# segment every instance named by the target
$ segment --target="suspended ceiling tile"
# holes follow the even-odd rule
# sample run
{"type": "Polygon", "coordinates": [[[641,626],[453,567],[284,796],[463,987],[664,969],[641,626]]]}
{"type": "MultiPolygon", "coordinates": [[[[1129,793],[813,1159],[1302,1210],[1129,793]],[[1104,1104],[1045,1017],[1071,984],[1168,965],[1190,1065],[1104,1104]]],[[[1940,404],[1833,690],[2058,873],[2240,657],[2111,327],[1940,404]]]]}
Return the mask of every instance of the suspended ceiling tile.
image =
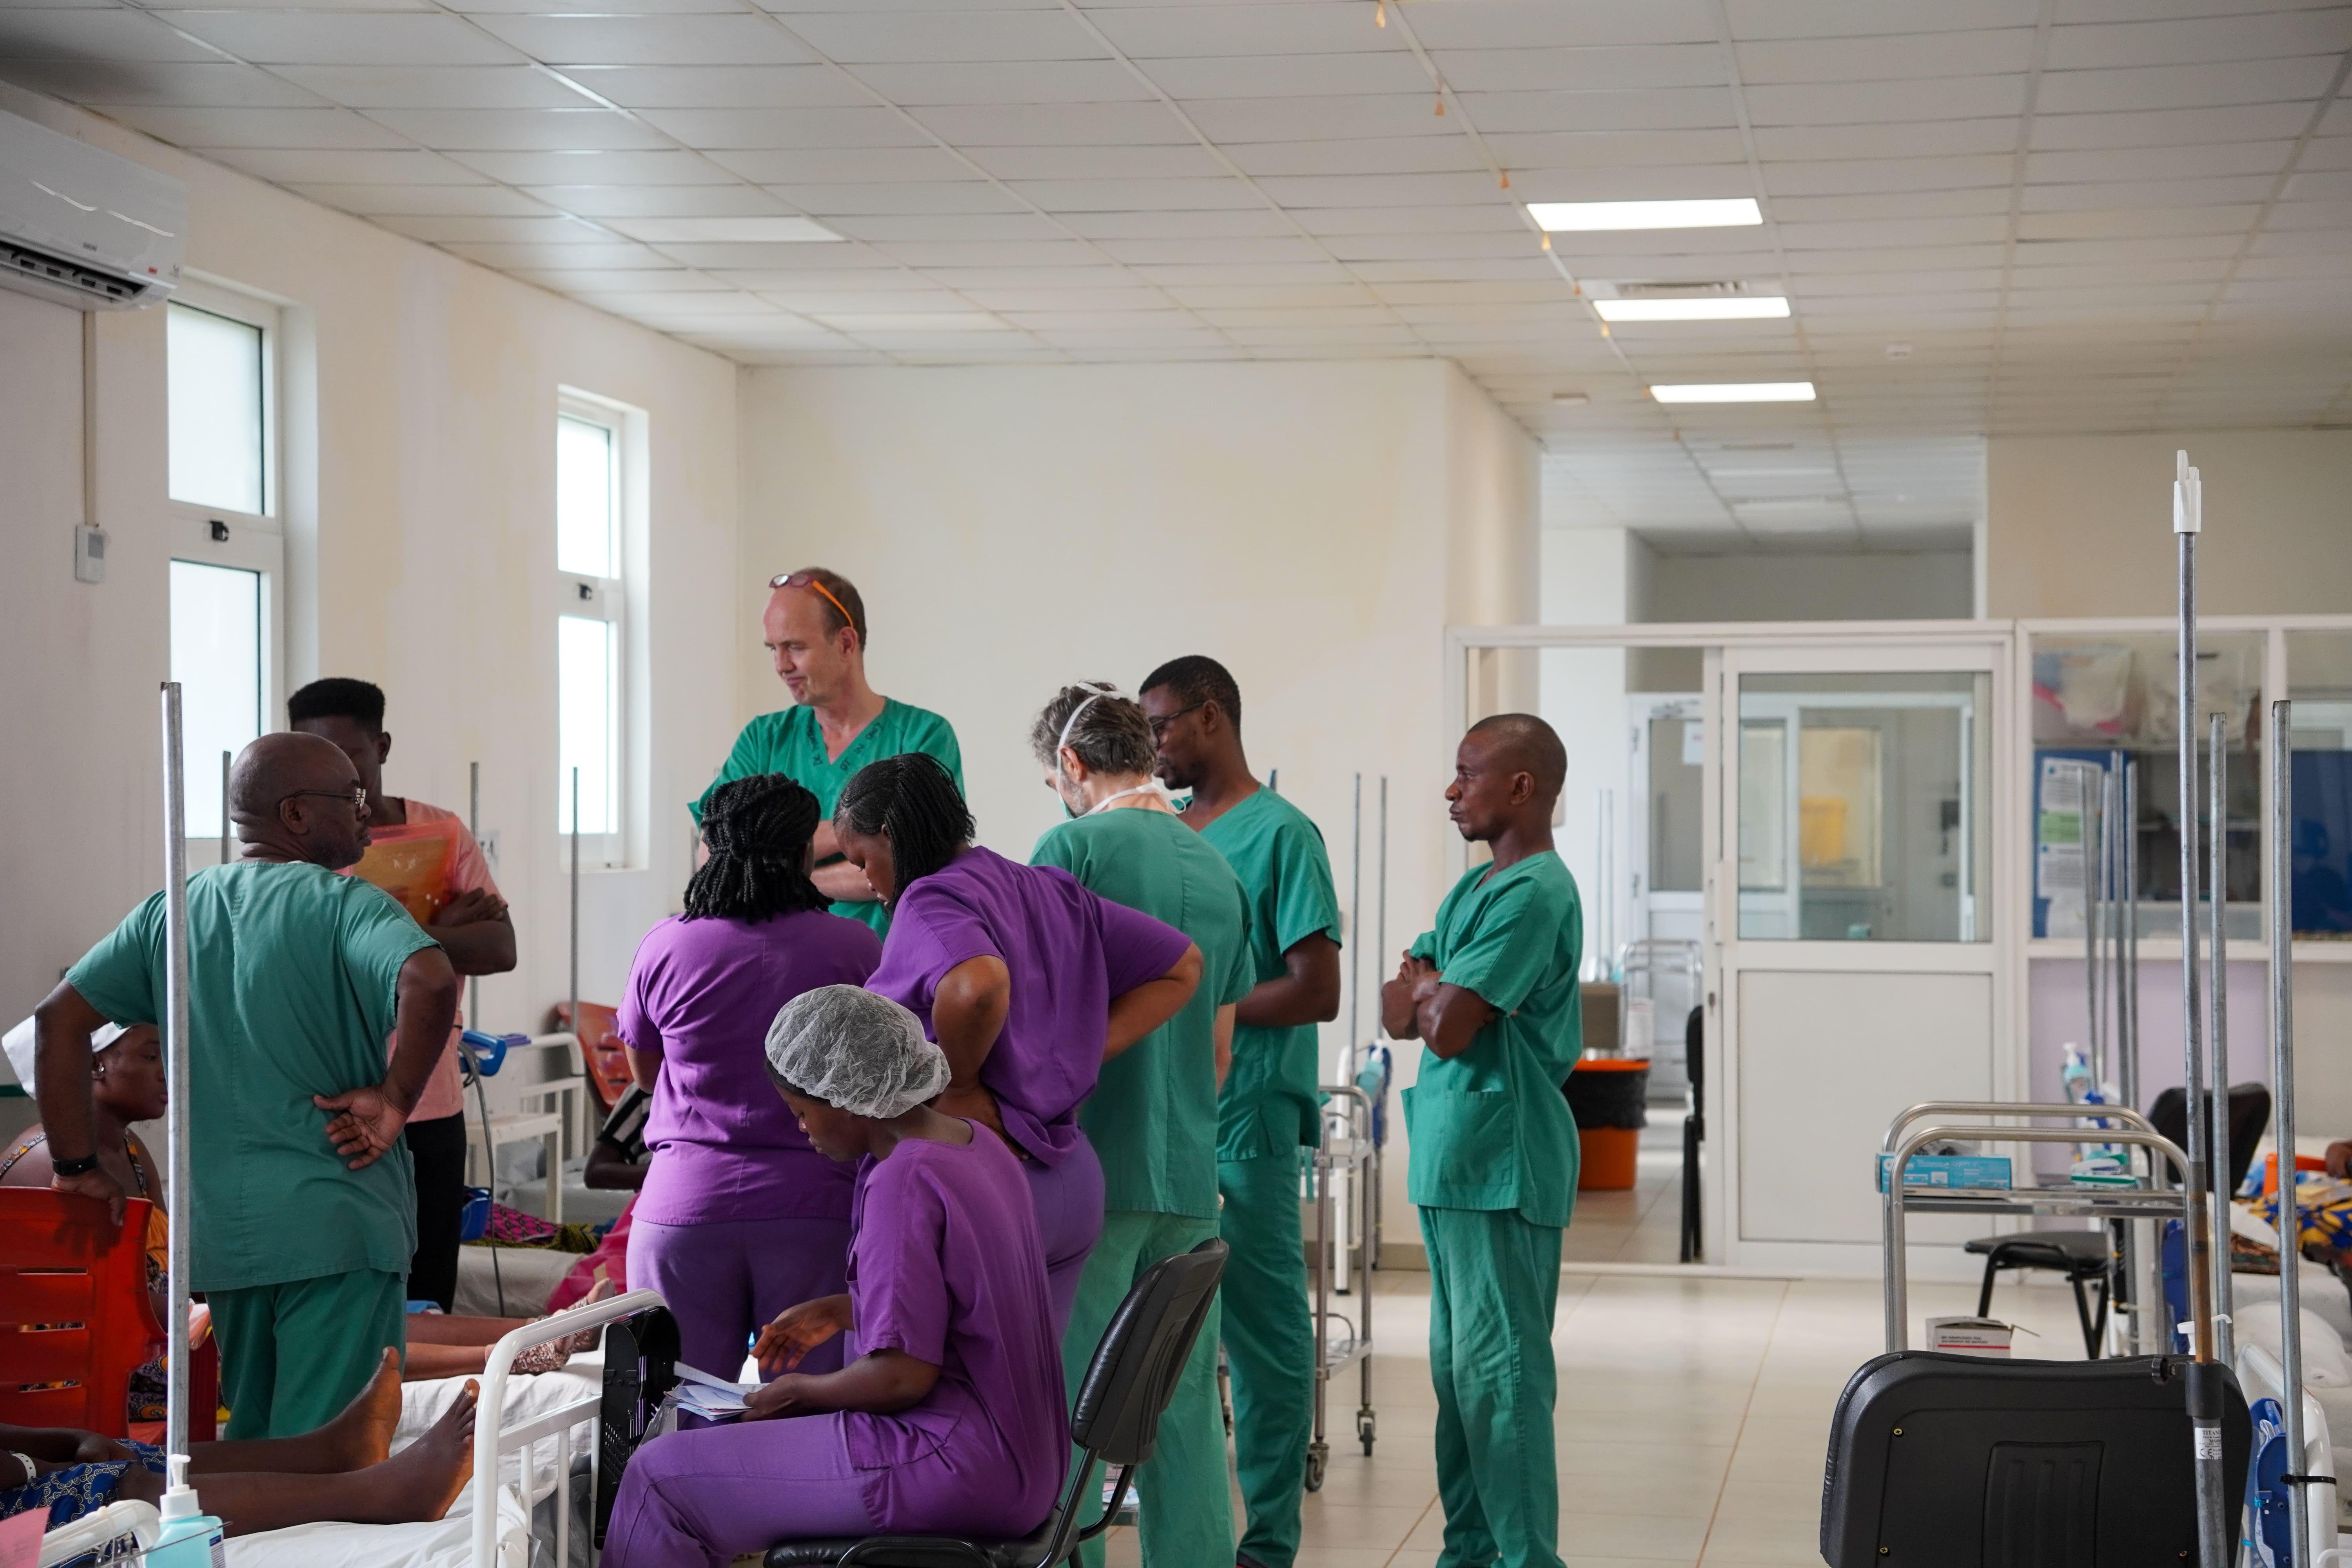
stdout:
{"type": "Polygon", "coordinates": [[[1692,131],[1498,133],[1485,136],[1490,151],[1507,167],[1519,172],[1538,168],[1567,168],[1619,171],[1633,167],[1738,163],[1746,160],[1745,143],[1736,128],[1692,131]]]}
{"type": "Polygon", "coordinates": [[[590,107],[592,101],[557,78],[527,65],[449,67],[343,66],[289,66],[279,68],[280,76],[321,98],[356,109],[573,109],[590,107]]]}
{"type": "Polygon", "coordinates": [[[1406,49],[1401,30],[1375,27],[1360,0],[1309,0],[1300,4],[1267,5],[1225,4],[1186,5],[1154,5],[1129,9],[1089,7],[1089,18],[1117,48],[1137,60],[1209,57],[1259,57],[1382,50],[1402,54],[1406,49]]]}
{"type": "Polygon", "coordinates": [[[1825,39],[1873,35],[2031,27],[2036,23],[2037,0],[1724,0],[1723,9],[1735,37],[1742,41],[1780,38],[1825,39]]]}
{"type": "Polygon", "coordinates": [[[173,14],[172,25],[249,63],[374,66],[471,66],[522,63],[520,54],[458,18],[433,14],[338,12],[189,10],[173,14]]]}
{"type": "Polygon", "coordinates": [[[1026,214],[1026,209],[1015,195],[991,182],[974,178],[934,183],[905,182],[870,187],[849,184],[772,184],[766,187],[797,208],[819,216],[858,215],[1026,214]]]}
{"type": "Polygon", "coordinates": [[[951,183],[973,177],[973,169],[954,153],[927,142],[923,144],[897,147],[829,147],[779,149],[710,148],[708,161],[757,183],[781,184],[892,184],[905,183],[951,183]]]}
{"type": "Polygon", "coordinates": [[[11,7],[0,7],[0,60],[51,60],[83,63],[221,63],[222,53],[139,11],[121,9],[11,7]]]}
{"type": "MultiPolygon", "coordinates": [[[[918,9],[878,11],[851,8],[827,13],[804,13],[788,17],[791,27],[815,48],[844,63],[1036,61],[1102,59],[1108,54],[1080,22],[1061,9],[918,9]]],[[[781,14],[791,8],[773,6],[781,14]]]]}
{"type": "Polygon", "coordinates": [[[1197,138],[1172,114],[1157,101],[1056,104],[1003,104],[927,107],[916,116],[932,133],[958,147],[1180,143],[1196,145],[1197,138]]]}
{"type": "Polygon", "coordinates": [[[1030,180],[1013,182],[1010,187],[1023,198],[1050,212],[1100,212],[1218,209],[1263,209],[1265,200],[1245,182],[1228,176],[1191,179],[1064,180],[1030,180]]]}
{"type": "Polygon", "coordinates": [[[917,110],[929,106],[1058,105],[1097,105],[1156,101],[1150,89],[1118,63],[1103,59],[859,66],[856,76],[891,101],[917,110]]]}
{"type": "Polygon", "coordinates": [[[1741,79],[1750,87],[1802,83],[1848,83],[2024,72],[2031,68],[2035,31],[2031,26],[1990,30],[1935,32],[1739,43],[1736,49],[1741,79]]]}
{"type": "Polygon", "coordinates": [[[971,153],[971,160],[988,173],[1009,181],[1039,180],[1138,180],[1220,176],[1226,172],[1215,154],[1196,143],[1162,145],[1074,145],[982,147],[971,153]]]}
{"type": "Polygon", "coordinates": [[[41,93],[106,110],[119,105],[176,107],[286,108],[323,107],[329,100],[259,68],[238,63],[203,64],[133,61],[0,60],[0,78],[41,93]]]}
{"type": "MultiPolygon", "coordinates": [[[[2096,183],[2222,176],[2251,174],[2274,174],[2284,169],[2296,144],[2289,140],[2225,142],[2201,146],[2128,147],[2074,152],[2037,152],[2028,155],[2026,179],[2032,184],[2096,183]]],[[[2313,168],[2313,153],[2307,151],[2299,165],[2313,168]]]]}
{"type": "Polygon", "coordinates": [[[1637,47],[1547,47],[1437,50],[1433,58],[1452,87],[1467,93],[1526,90],[1611,90],[1723,86],[1730,79],[1721,49],[1711,43],[1637,47]]]}
{"type": "Polygon", "coordinates": [[[609,237],[602,243],[548,245],[528,242],[447,242],[442,247],[453,254],[485,266],[518,273],[533,269],[565,270],[576,268],[629,269],[653,269],[663,266],[666,258],[649,247],[609,237]]]}
{"type": "Polygon", "coordinates": [[[450,160],[498,180],[518,184],[729,184],[738,177],[713,159],[687,151],[465,151],[447,154],[450,160]]]}
{"type": "Polygon", "coordinates": [[[690,147],[718,151],[761,152],[787,149],[919,147],[937,144],[923,128],[889,109],[877,106],[798,109],[650,109],[635,111],[646,122],[690,147]]]}
{"type": "Polygon", "coordinates": [[[815,58],[785,30],[756,14],[687,14],[661,16],[483,16],[478,24],[535,59],[552,65],[660,66],[665,65],[738,66],[811,63],[815,58]]]}
{"type": "Polygon", "coordinates": [[[228,149],[207,154],[214,160],[263,180],[282,184],[481,184],[483,174],[443,154],[418,150],[387,151],[334,151],[269,149],[228,149]]]}
{"type": "Polygon", "coordinates": [[[871,107],[875,97],[845,73],[822,64],[798,65],[568,66],[564,76],[609,101],[632,109],[756,109],[871,107]]]}
{"type": "Polygon", "coordinates": [[[1209,238],[1218,237],[1262,237],[1296,235],[1307,226],[1271,207],[1260,205],[1246,208],[1127,212],[1055,212],[1053,220],[1066,231],[1089,239],[1209,238]]]}
{"type": "Polygon", "coordinates": [[[200,150],[271,148],[312,150],[394,149],[413,145],[404,136],[341,109],[190,109],[118,106],[109,110],[110,117],[158,139],[179,146],[200,150]]]}
{"type": "Polygon", "coordinates": [[[621,268],[581,267],[562,268],[516,268],[511,275],[541,287],[570,293],[623,293],[638,294],[658,291],[710,291],[730,289],[730,285],[704,274],[680,268],[621,268]]]}
{"type": "Polygon", "coordinates": [[[1182,100],[1246,97],[1303,98],[1395,93],[1424,94],[1431,90],[1430,79],[1415,58],[1402,52],[1265,56],[1262,58],[1216,57],[1149,61],[1142,66],[1150,79],[1170,96],[1182,100]]]}
{"type": "Polygon", "coordinates": [[[2072,114],[2038,114],[2033,123],[2032,145],[2035,150],[2074,150],[2181,145],[2286,138],[2299,135],[2310,117],[2310,106],[2291,101],[2238,106],[2072,114]]]}
{"type": "Polygon", "coordinates": [[[998,213],[849,216],[826,216],[823,220],[828,227],[850,238],[876,242],[909,242],[984,240],[1052,241],[1068,237],[1070,231],[1049,217],[1024,212],[998,213]]]}
{"type": "Polygon", "coordinates": [[[1717,7],[1707,0],[1645,0],[1635,5],[1612,0],[1446,0],[1441,4],[1419,4],[1412,15],[1412,26],[1425,46],[1433,49],[1607,46],[1714,42],[1717,37],[1717,7]]]}
{"type": "Polygon", "coordinates": [[[654,216],[741,216],[782,215],[792,210],[773,196],[756,188],[743,184],[714,185],[664,184],[660,185],[561,185],[524,187],[529,195],[562,210],[588,218],[654,216]]]}
{"type": "Polygon", "coordinates": [[[403,136],[441,152],[480,151],[628,150],[658,148],[669,144],[655,128],[616,112],[596,109],[517,110],[370,110],[371,118],[403,136]]]}
{"type": "Polygon", "coordinates": [[[1204,134],[1216,142],[1290,142],[1423,135],[1461,138],[1459,128],[1433,113],[1434,96],[1429,91],[1412,93],[1329,96],[1311,100],[1251,99],[1202,100],[1185,104],[1185,111],[1204,134]]]}
{"type": "Polygon", "coordinates": [[[399,215],[524,216],[545,216],[558,209],[506,187],[485,184],[431,184],[414,185],[366,184],[292,184],[289,188],[310,200],[363,216],[399,215]]]}

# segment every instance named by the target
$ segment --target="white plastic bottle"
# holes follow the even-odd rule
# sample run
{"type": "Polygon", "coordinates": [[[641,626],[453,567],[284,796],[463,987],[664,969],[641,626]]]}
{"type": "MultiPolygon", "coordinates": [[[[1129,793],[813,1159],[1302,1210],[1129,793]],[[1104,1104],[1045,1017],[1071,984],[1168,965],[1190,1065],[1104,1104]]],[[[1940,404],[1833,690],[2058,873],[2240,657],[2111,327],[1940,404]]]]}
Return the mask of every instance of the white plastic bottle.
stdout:
{"type": "Polygon", "coordinates": [[[160,1535],[145,1555],[146,1568],[225,1568],[224,1527],[220,1519],[202,1513],[196,1492],[187,1482],[188,1456],[173,1454],[166,1458],[171,1481],[158,1510],[161,1521],[160,1535]]]}

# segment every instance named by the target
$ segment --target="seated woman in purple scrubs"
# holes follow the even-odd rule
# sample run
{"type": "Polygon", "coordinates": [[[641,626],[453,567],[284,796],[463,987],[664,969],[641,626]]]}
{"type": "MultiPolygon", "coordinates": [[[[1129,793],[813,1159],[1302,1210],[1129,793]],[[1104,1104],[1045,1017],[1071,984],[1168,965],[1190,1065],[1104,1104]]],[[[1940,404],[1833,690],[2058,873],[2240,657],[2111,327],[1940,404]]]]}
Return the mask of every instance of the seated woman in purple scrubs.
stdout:
{"type": "Polygon", "coordinates": [[[971,843],[973,822],[947,769],[921,752],[877,761],[850,779],[836,801],[835,829],[845,858],[862,869],[892,917],[882,962],[866,985],[913,1010],[945,1053],[953,1075],[939,1108],[988,1125],[1021,1156],[1035,1202],[1058,1337],[1068,1322],[1084,1265],[1103,1226],[1102,1168],[1076,1115],[1096,1086],[1103,1062],[1169,1022],[1189,1001],[1202,976],[1202,954],[1181,931],[1093,893],[1059,868],[1017,865],[971,843]]]}
{"type": "MultiPolygon", "coordinates": [[[[768,1081],[761,1043],[778,1007],[817,986],[862,984],[879,962],[880,942],[865,923],[835,916],[809,877],[812,837],[822,815],[814,794],[783,774],[763,774],[726,783],[711,796],[701,825],[709,857],[687,887],[684,913],[657,923],[638,946],[617,1025],[635,1080],[654,1093],[644,1138],[654,1153],[634,1212],[625,1269],[631,1283],[660,1291],[680,1323],[681,1360],[727,1381],[736,1378],[752,1332],[790,1305],[842,1290],[849,1241],[852,1179],[845,1169],[814,1152],[768,1081]]],[[[839,1352],[830,1345],[819,1353],[822,1367],[839,1352]]]]}
{"type": "Polygon", "coordinates": [[[744,1423],[680,1432],[648,1441],[630,1460],[616,1499],[603,1561],[607,1568],[715,1568],[784,1539],[912,1532],[1022,1538],[1045,1522],[1066,1471],[1068,1437],[1058,1343],[1048,1322],[1044,1257],[1027,1183],[1002,1141],[927,1105],[949,1082],[949,1062],[904,1007],[845,984],[808,993],[782,1008],[767,1040],[767,1061],[777,1089],[816,1150],[835,1161],[859,1161],[848,1293],[800,1303],[771,1322],[758,1343],[762,1371],[785,1370],[750,1395],[744,1423]],[[799,1369],[838,1333],[849,1339],[842,1370],[815,1376],[799,1369]]]}

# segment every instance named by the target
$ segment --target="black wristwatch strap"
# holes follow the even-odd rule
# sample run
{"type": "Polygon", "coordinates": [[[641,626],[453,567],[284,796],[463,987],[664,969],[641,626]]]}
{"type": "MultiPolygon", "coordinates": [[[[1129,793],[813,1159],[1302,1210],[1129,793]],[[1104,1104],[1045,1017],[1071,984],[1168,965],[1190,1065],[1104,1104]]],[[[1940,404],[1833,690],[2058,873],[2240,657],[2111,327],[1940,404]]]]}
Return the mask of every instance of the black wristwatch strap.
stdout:
{"type": "Polygon", "coordinates": [[[75,1176],[99,1168],[100,1161],[96,1152],[80,1158],[69,1159],[52,1157],[52,1170],[54,1174],[63,1176],[75,1176]]]}

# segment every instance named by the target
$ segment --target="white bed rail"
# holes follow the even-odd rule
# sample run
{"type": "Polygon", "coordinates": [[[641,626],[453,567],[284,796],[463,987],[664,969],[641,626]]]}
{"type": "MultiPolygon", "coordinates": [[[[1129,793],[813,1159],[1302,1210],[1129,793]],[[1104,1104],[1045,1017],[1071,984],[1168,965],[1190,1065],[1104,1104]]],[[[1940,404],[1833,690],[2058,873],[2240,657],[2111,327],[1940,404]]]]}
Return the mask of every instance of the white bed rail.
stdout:
{"type": "Polygon", "coordinates": [[[555,1495],[555,1564],[568,1565],[572,1523],[570,1474],[581,1426],[586,1424],[586,1448],[594,1463],[601,1392],[509,1428],[504,1422],[505,1398],[514,1360],[524,1350],[615,1321],[646,1309],[667,1305],[656,1291],[642,1289],[566,1310],[509,1332],[491,1348],[486,1359],[476,1429],[472,1493],[473,1568],[526,1568],[526,1564],[503,1562],[499,1554],[500,1460],[509,1453],[520,1455],[519,1503],[527,1521],[541,1496],[555,1495]],[[551,1480],[545,1491],[541,1489],[533,1451],[542,1443],[553,1444],[551,1480]]]}
{"type": "MultiPolygon", "coordinates": [[[[2286,1407],[2286,1380],[2278,1360],[2260,1345],[2242,1341],[2237,1347],[2236,1365],[2243,1394],[2249,1404],[2266,1396],[2279,1401],[2283,1414],[2286,1407]]],[[[2334,1451],[2328,1421],[2324,1408],[2305,1390],[2301,1392],[2303,1454],[2296,1458],[2296,1469],[2305,1475],[2326,1476],[2334,1473],[2334,1451]]],[[[2303,1489],[2309,1542],[2334,1543],[2337,1539],[2337,1489],[2335,1485],[2316,1484],[2303,1489]]]]}

